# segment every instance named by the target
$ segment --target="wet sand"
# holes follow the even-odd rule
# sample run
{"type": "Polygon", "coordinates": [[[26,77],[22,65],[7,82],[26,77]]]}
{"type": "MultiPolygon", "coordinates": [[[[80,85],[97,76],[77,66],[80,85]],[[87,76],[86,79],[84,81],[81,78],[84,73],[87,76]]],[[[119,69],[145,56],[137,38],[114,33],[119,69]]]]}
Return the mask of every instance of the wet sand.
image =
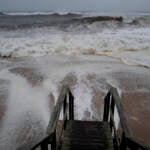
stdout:
{"type": "MultiPolygon", "coordinates": [[[[8,70],[15,75],[23,77],[33,88],[42,87],[52,78],[52,80],[56,85],[57,94],[50,89],[48,96],[49,110],[52,114],[61,85],[68,85],[71,89],[74,95],[76,94],[75,90],[79,88],[80,84],[85,85],[81,89],[85,87],[90,90],[91,100],[90,108],[85,109],[83,113],[82,120],[101,120],[103,115],[103,100],[105,95],[112,85],[121,91],[121,95],[124,108],[128,118],[128,122],[133,132],[133,135],[139,140],[145,143],[150,144],[150,134],[149,130],[150,122],[150,79],[149,81],[150,74],[150,70],[144,68],[132,66],[128,66],[123,64],[117,69],[111,69],[110,71],[103,75],[96,70],[95,72],[91,72],[91,68],[93,68],[100,65],[100,71],[102,62],[105,66],[104,69],[109,69],[113,65],[117,65],[121,62],[117,62],[112,59],[105,64],[105,58],[99,56],[100,61],[92,59],[92,60],[84,60],[80,60],[80,58],[68,60],[69,64],[65,59],[61,61],[56,63],[56,67],[54,70],[60,69],[62,67],[67,70],[61,77],[59,72],[55,74],[53,79],[50,73],[50,76],[46,76],[44,70],[49,70],[53,65],[49,66],[45,66],[46,63],[48,63],[49,59],[53,59],[47,57],[42,61],[36,58],[32,58],[32,61],[28,57],[27,61],[25,58],[16,68],[16,62],[12,61],[12,66],[9,67],[8,70]],[[88,65],[84,74],[79,75],[76,70],[82,69],[85,67],[81,65],[85,64],[84,63],[88,65]],[[34,59],[39,63],[35,64],[30,64],[34,59]],[[39,70],[37,67],[40,63],[39,70]],[[60,67],[60,68],[57,68],[57,64],[60,67]],[[56,77],[59,80],[55,81],[56,77]],[[125,67],[123,70],[121,67],[125,67]],[[30,61],[28,63],[28,58],[30,61]],[[21,65],[25,63],[26,65],[21,65]]],[[[25,147],[30,144],[24,144],[27,142],[36,142],[31,138],[35,138],[32,132],[29,128],[28,131],[19,134],[16,139],[17,144],[24,143],[19,147],[25,147]]],[[[4,120],[1,118],[5,118],[5,113],[7,110],[7,97],[4,93],[8,93],[6,95],[9,95],[9,92],[0,91],[1,95],[0,104],[0,125],[4,120]]],[[[75,115],[78,119],[79,114],[78,113],[79,101],[77,102],[78,95],[75,95],[75,115]]],[[[4,85],[9,85],[9,81],[7,81],[7,84],[5,82],[4,85]]],[[[2,84],[1,85],[1,89],[8,89],[6,88],[2,88],[2,84]]],[[[3,83],[3,80],[0,80],[1,83],[3,83]]],[[[101,73],[103,74],[103,69],[101,73]]],[[[0,129],[3,130],[3,128],[0,129]]]]}
{"type": "Polygon", "coordinates": [[[134,137],[136,137],[138,140],[143,142],[144,143],[149,144],[150,142],[150,129],[149,131],[150,123],[150,92],[133,92],[129,93],[124,92],[122,96],[123,104],[125,111],[128,117],[128,122],[132,130],[134,137]]]}
{"type": "Polygon", "coordinates": [[[36,86],[40,85],[41,82],[42,84],[43,78],[41,74],[40,76],[40,73],[35,71],[34,68],[28,68],[22,67],[18,67],[16,68],[10,69],[11,72],[17,74],[21,75],[22,77],[26,78],[29,83],[33,85],[31,86],[36,86]]]}

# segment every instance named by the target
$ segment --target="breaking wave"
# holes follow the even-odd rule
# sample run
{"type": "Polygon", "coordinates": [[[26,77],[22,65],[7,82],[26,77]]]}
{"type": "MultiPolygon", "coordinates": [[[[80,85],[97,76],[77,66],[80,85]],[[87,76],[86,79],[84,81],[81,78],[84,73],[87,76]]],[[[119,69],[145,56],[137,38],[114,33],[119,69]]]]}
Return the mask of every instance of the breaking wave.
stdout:
{"type": "Polygon", "coordinates": [[[54,13],[52,14],[41,14],[23,15],[4,15],[4,14],[0,16],[0,28],[3,29],[18,29],[43,27],[58,27],[61,29],[70,27],[75,26],[73,27],[89,25],[96,22],[104,22],[113,21],[122,22],[124,18],[120,17],[104,16],[84,17],[83,15],[79,14],[75,14],[71,13],[63,14],[54,13]]]}
{"type": "Polygon", "coordinates": [[[31,56],[35,57],[39,56],[48,55],[58,54],[65,55],[104,55],[109,57],[113,57],[127,64],[135,65],[140,64],[144,66],[150,67],[150,61],[149,57],[150,53],[150,28],[145,28],[117,30],[112,30],[108,29],[94,33],[88,33],[84,32],[78,33],[71,33],[58,31],[56,32],[52,31],[47,28],[42,29],[33,29],[21,31],[1,32],[0,37],[0,46],[1,44],[0,53],[1,57],[14,57],[31,56]]]}
{"type": "Polygon", "coordinates": [[[150,14],[144,15],[111,15],[105,14],[71,13],[66,12],[64,13],[53,13],[51,12],[43,14],[42,13],[22,14],[15,13],[15,14],[6,13],[0,12],[0,56],[5,57],[39,56],[48,55],[58,54],[69,55],[103,55],[115,58],[127,64],[138,65],[150,67],[150,62],[148,57],[150,54],[150,14]]]}
{"type": "Polygon", "coordinates": [[[140,16],[142,17],[138,17],[132,20],[131,23],[132,24],[142,26],[150,26],[150,16],[140,16]]]}
{"type": "Polygon", "coordinates": [[[110,27],[115,27],[134,26],[150,26],[150,15],[132,16],[122,15],[118,15],[96,14],[92,15],[87,13],[73,13],[67,12],[59,13],[49,12],[45,13],[40,12],[28,13],[10,13],[0,12],[0,29],[17,29],[32,28],[51,27],[57,27],[61,29],[66,29],[69,27],[74,27],[76,28],[82,26],[82,27],[86,27],[90,25],[95,23],[99,24],[99,27],[105,27],[103,28],[110,27]]]}

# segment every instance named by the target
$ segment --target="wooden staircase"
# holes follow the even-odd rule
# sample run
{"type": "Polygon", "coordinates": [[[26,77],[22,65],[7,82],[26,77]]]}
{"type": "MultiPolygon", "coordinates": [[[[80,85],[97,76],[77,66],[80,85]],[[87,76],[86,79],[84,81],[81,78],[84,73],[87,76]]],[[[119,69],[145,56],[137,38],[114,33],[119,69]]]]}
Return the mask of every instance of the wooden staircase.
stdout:
{"type": "Polygon", "coordinates": [[[111,136],[111,133],[109,124],[106,122],[87,121],[73,121],[71,120],[67,123],[61,143],[61,145],[60,149],[63,150],[101,150],[113,150],[113,140],[111,136]]]}
{"type": "Polygon", "coordinates": [[[130,150],[128,149],[135,150],[150,150],[150,146],[142,143],[136,140],[132,135],[130,128],[128,127],[126,118],[123,109],[120,98],[116,89],[112,87],[107,94],[104,100],[104,112],[102,121],[84,121],[74,120],[74,98],[69,88],[67,87],[63,87],[58,99],[53,113],[52,114],[47,130],[47,136],[41,141],[31,148],[31,150],[40,150],[38,149],[45,150],[130,150]],[[115,109],[118,114],[120,121],[120,128],[117,129],[115,122],[114,115],[115,109]],[[59,119],[61,113],[64,118],[59,119]]]}

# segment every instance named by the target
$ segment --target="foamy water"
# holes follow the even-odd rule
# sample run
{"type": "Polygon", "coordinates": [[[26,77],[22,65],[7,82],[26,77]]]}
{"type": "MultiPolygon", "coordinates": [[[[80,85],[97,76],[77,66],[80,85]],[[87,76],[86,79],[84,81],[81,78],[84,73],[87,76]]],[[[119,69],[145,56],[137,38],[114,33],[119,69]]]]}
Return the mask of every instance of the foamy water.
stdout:
{"type": "MultiPolygon", "coordinates": [[[[51,115],[49,103],[51,93],[54,97],[55,103],[60,91],[60,87],[64,84],[69,85],[75,98],[75,119],[96,120],[101,120],[103,111],[103,101],[104,95],[112,85],[118,88],[120,97],[123,89],[120,79],[125,74],[126,79],[131,79],[134,83],[132,89],[134,91],[149,91],[150,87],[149,78],[150,74],[149,69],[141,67],[142,66],[150,68],[150,31],[149,22],[145,23],[142,18],[137,20],[141,23],[133,23],[134,17],[128,17],[122,24],[113,20],[108,22],[104,21],[82,22],[78,24],[70,24],[67,27],[63,25],[57,26],[58,25],[22,28],[22,26],[14,29],[15,30],[4,28],[4,30],[0,29],[0,55],[3,57],[11,57],[11,59],[0,58],[0,81],[8,81],[7,86],[0,85],[3,89],[8,91],[5,101],[6,110],[4,111],[4,115],[0,123],[0,149],[5,150],[13,149],[12,150],[21,148],[25,150],[28,149],[46,134],[46,128],[51,115]],[[43,77],[39,84],[32,85],[32,80],[38,81],[35,76],[40,74],[43,77]],[[10,70],[15,68],[23,68],[24,72],[20,72],[18,73],[10,70]],[[35,73],[26,74],[26,68],[30,68],[35,73]],[[122,75],[118,74],[122,71],[122,75]]],[[[93,14],[85,14],[88,16],[97,16],[93,14]]],[[[71,19],[75,16],[70,13],[71,19]]],[[[22,16],[31,16],[26,14],[25,14],[22,16]]],[[[63,18],[69,17],[61,15],[63,18]]],[[[115,119],[118,121],[117,114],[115,119]]],[[[10,14],[13,16],[17,14],[10,14]]]]}
{"type": "MultiPolygon", "coordinates": [[[[149,57],[150,53],[150,22],[149,15],[129,16],[123,16],[123,22],[121,23],[113,20],[111,21],[97,21],[101,18],[93,18],[96,20],[92,22],[85,22],[90,18],[83,18],[85,21],[81,23],[82,17],[79,18],[78,14],[68,14],[59,15],[54,14],[54,16],[49,14],[52,21],[58,17],[61,21],[59,22],[55,22],[57,26],[49,23],[49,26],[39,27],[32,28],[32,26],[28,28],[22,29],[17,23],[18,29],[12,30],[0,30],[0,55],[3,56],[10,57],[33,56],[39,56],[56,54],[71,55],[83,55],[87,54],[96,55],[104,55],[110,57],[116,58],[125,63],[131,65],[139,65],[143,66],[150,67],[150,61],[149,57]],[[78,22],[75,20],[80,19],[78,22]],[[64,19],[67,22],[63,22],[64,19]]],[[[29,25],[35,23],[28,20],[29,25]]],[[[42,24],[46,24],[44,17],[42,24]]],[[[7,24],[9,25],[11,23],[7,22],[7,24]]],[[[90,19],[94,16],[93,14],[90,19]]],[[[14,27],[16,25],[13,23],[14,27]]]]}
{"type": "Polygon", "coordinates": [[[113,76],[114,73],[121,72],[128,72],[126,78],[130,77],[131,74],[132,81],[135,77],[135,86],[133,90],[137,89],[136,85],[138,86],[138,90],[146,91],[150,89],[149,84],[149,78],[150,74],[149,70],[141,67],[134,67],[122,64],[118,61],[106,57],[98,56],[72,56],[55,55],[51,56],[48,56],[32,58],[25,58],[0,61],[1,66],[0,79],[4,81],[8,81],[9,85],[5,87],[2,84],[2,88],[8,89],[8,97],[9,98],[5,99],[6,105],[6,110],[4,111],[4,115],[1,121],[0,132],[0,148],[3,150],[9,150],[10,148],[13,150],[21,148],[24,149],[28,149],[46,134],[46,129],[51,115],[49,103],[50,98],[49,96],[51,92],[54,97],[56,104],[56,100],[60,92],[60,87],[64,84],[69,85],[73,94],[75,98],[75,119],[94,120],[101,120],[103,111],[103,100],[104,96],[103,94],[107,92],[110,86],[117,87],[121,96],[122,91],[122,87],[120,87],[120,83],[117,78],[117,75],[113,76]],[[32,82],[27,78],[26,73],[26,68],[32,68],[35,75],[29,74],[30,79],[36,79],[36,75],[40,74],[43,78],[40,84],[32,85],[32,82]],[[24,73],[17,73],[10,71],[14,68],[24,68],[24,73]],[[139,78],[139,82],[136,81],[137,77],[147,75],[143,78],[139,78]],[[138,71],[138,74],[133,74],[138,71]]]}
{"type": "Polygon", "coordinates": [[[10,81],[10,85],[8,91],[9,95],[8,96],[6,108],[7,110],[3,119],[3,122],[1,122],[0,135],[0,149],[5,150],[10,150],[10,149],[14,150],[19,148],[20,147],[24,147],[24,149],[28,148],[37,140],[41,139],[45,134],[45,130],[47,126],[50,116],[50,112],[48,107],[48,93],[50,92],[45,90],[41,87],[32,88],[30,84],[29,85],[25,79],[10,72],[6,70],[2,70],[0,74],[0,78],[4,80],[10,81]]]}

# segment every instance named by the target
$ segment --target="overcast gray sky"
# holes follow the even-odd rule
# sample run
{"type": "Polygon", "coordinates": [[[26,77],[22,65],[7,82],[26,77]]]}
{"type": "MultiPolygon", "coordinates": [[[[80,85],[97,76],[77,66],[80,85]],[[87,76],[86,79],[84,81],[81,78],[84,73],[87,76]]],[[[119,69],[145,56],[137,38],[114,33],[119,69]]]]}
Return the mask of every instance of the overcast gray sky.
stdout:
{"type": "Polygon", "coordinates": [[[132,12],[136,11],[141,12],[150,12],[150,0],[0,0],[0,11],[52,11],[57,10],[76,11],[86,11],[111,12],[122,12],[127,11],[132,12]]]}

